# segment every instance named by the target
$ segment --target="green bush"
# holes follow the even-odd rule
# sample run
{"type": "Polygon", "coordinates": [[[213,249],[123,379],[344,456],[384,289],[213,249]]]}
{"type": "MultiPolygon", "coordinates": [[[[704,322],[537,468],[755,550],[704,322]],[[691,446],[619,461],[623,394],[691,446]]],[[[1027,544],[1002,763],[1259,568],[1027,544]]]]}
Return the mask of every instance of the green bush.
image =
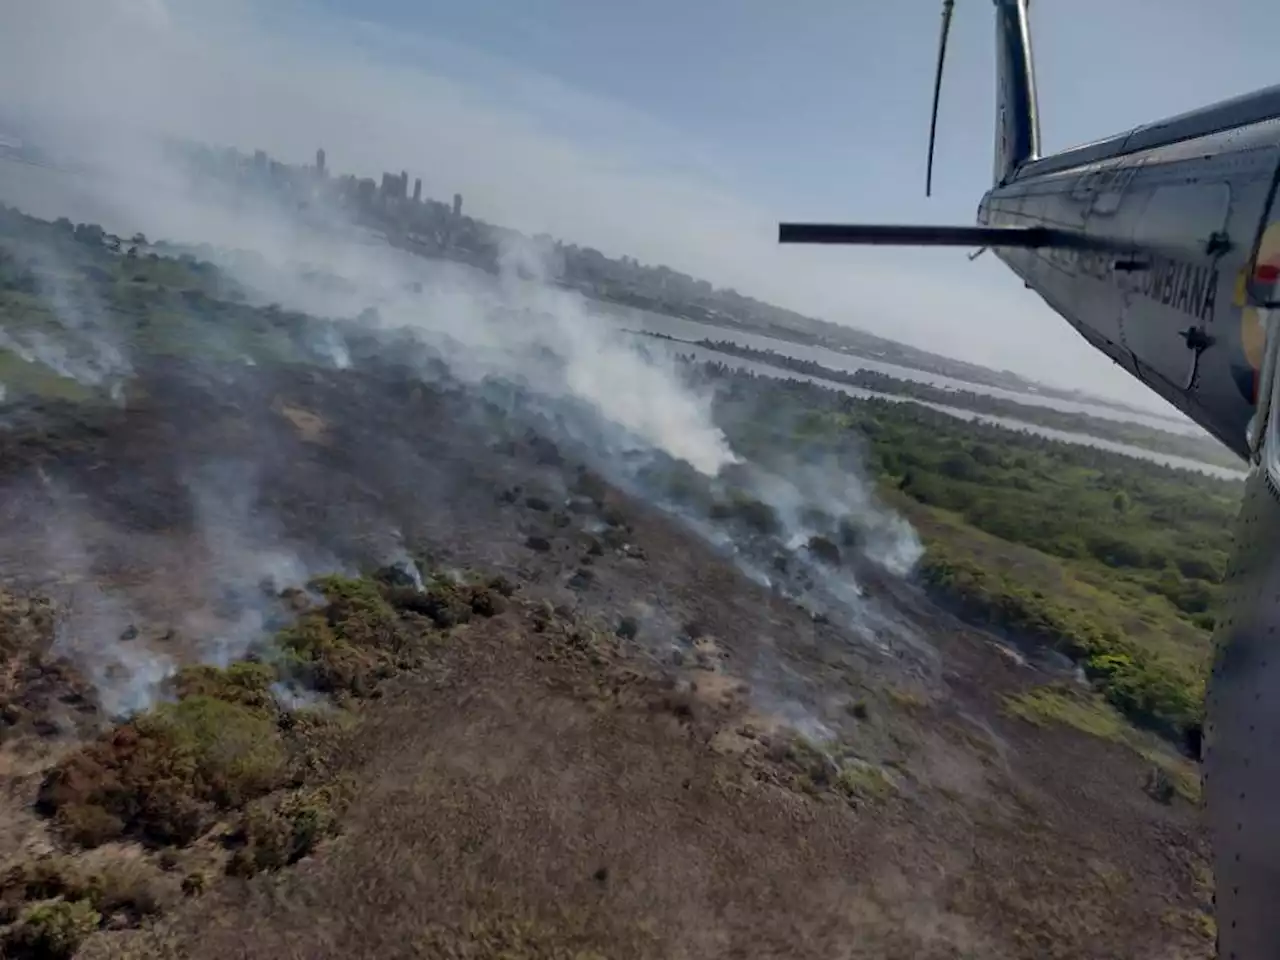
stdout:
{"type": "Polygon", "coordinates": [[[4,955],[20,960],[69,960],[76,952],[83,941],[99,927],[101,916],[87,900],[60,901],[30,906],[6,933],[4,955]]]}
{"type": "Polygon", "coordinates": [[[1038,594],[1020,588],[1006,577],[983,569],[974,563],[948,556],[942,548],[930,546],[917,569],[925,582],[961,608],[962,613],[992,624],[1028,641],[1045,643],[1077,661],[1103,696],[1133,722],[1179,739],[1190,729],[1200,723],[1203,710],[1203,679],[1125,638],[1115,628],[1099,626],[1077,611],[1038,594]]]}
{"type": "Polygon", "coordinates": [[[1220,553],[1208,553],[1204,555],[1191,554],[1179,556],[1176,560],[1176,565],[1183,576],[1189,579],[1208,581],[1212,583],[1221,582],[1225,566],[1225,557],[1220,553]]]}
{"type": "Polygon", "coordinates": [[[824,536],[811,536],[807,544],[808,551],[817,559],[826,564],[833,566],[839,566],[842,560],[840,549],[832,540],[824,536]]]}
{"type": "Polygon", "coordinates": [[[305,713],[287,713],[277,705],[272,688],[280,677],[303,681],[316,689],[358,695],[370,693],[378,680],[416,662],[423,649],[427,619],[442,629],[477,615],[492,616],[500,610],[512,588],[502,579],[467,584],[432,578],[424,591],[363,578],[325,577],[312,586],[326,597],[326,604],[303,611],[296,622],[276,636],[281,658],[276,663],[238,662],[225,669],[202,665],[181,670],[171,682],[176,701],[159,705],[62,758],[47,774],[38,792],[37,809],[53,818],[64,837],[87,848],[129,836],[154,845],[187,845],[203,833],[220,810],[237,810],[283,785],[290,776],[315,765],[305,713]]]}
{"type": "Polygon", "coordinates": [[[406,587],[387,587],[368,579],[331,576],[318,579],[312,586],[323,594],[327,602],[326,606],[305,612],[290,626],[276,636],[283,658],[280,669],[306,686],[324,692],[342,692],[362,696],[369,694],[378,681],[393,673],[398,659],[411,653],[415,637],[412,631],[407,630],[386,595],[414,589],[406,587]]]}
{"type": "Polygon", "coordinates": [[[54,818],[71,840],[90,847],[125,835],[159,845],[185,845],[198,837],[211,821],[215,809],[235,807],[282,784],[288,760],[279,727],[270,713],[199,694],[145,713],[62,759],[45,777],[38,794],[37,809],[54,818]]]}
{"type": "Polygon", "coordinates": [[[313,852],[324,839],[337,834],[341,801],[338,791],[328,788],[296,792],[272,804],[250,810],[243,818],[236,840],[241,846],[228,864],[228,872],[240,876],[250,876],[261,871],[276,870],[294,863],[313,852]]]}
{"type": "Polygon", "coordinates": [[[58,898],[69,902],[84,901],[103,916],[125,916],[134,923],[160,912],[160,901],[144,860],[109,861],[93,867],[69,855],[49,854],[11,867],[0,880],[0,901],[4,904],[5,919],[12,919],[24,904],[58,898]]]}
{"type": "Polygon", "coordinates": [[[882,767],[862,762],[850,762],[843,765],[835,781],[836,788],[850,801],[864,801],[880,799],[892,793],[896,786],[882,767]]]}
{"type": "Polygon", "coordinates": [[[177,673],[171,682],[178,699],[194,696],[205,696],[257,710],[272,711],[276,705],[270,689],[277,678],[275,669],[267,663],[239,661],[224,669],[208,665],[198,665],[184,668],[177,673]]]}
{"type": "Polygon", "coordinates": [[[419,665],[429,646],[424,634],[428,625],[444,630],[469,622],[473,616],[493,617],[505,608],[506,598],[514,592],[512,585],[500,577],[474,582],[457,582],[444,576],[426,578],[422,589],[386,580],[332,576],[318,579],[311,585],[325,596],[326,605],[303,612],[294,624],[277,634],[277,644],[283,656],[278,669],[305,686],[325,692],[366,696],[394,671],[419,665]],[[415,624],[412,617],[424,618],[415,624]]]}
{"type": "Polygon", "coordinates": [[[1086,542],[1089,551],[1097,559],[1110,567],[1142,567],[1147,559],[1141,547],[1119,536],[1104,532],[1095,532],[1086,542]]]}
{"type": "Polygon", "coordinates": [[[175,756],[189,758],[194,771],[195,794],[224,808],[234,808],[279,786],[285,773],[287,755],[275,715],[205,695],[193,695],[172,704],[164,704],[137,720],[139,729],[169,743],[175,756]]]}
{"type": "Polygon", "coordinates": [[[731,515],[755,532],[769,536],[776,536],[782,532],[781,520],[772,506],[756,499],[741,494],[735,496],[730,506],[731,515]]]}

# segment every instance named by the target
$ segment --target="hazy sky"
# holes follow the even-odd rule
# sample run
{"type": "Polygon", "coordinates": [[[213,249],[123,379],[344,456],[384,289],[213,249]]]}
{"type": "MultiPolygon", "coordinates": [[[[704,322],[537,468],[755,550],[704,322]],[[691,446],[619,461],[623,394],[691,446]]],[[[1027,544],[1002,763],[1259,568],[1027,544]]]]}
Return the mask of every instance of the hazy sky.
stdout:
{"type": "MultiPolygon", "coordinates": [[[[254,0],[0,0],[0,100],[74,120],[109,116],[119,129],[154,126],[302,160],[323,144],[335,170],[407,169],[436,197],[462,191],[472,212],[483,217],[671,265],[776,302],[978,362],[1135,399],[1149,396],[1088,346],[994,259],[967,262],[966,251],[779,248],[774,241],[779,218],[970,223],[991,175],[993,14],[990,0],[959,0],[942,103],[934,199],[923,198],[925,146],[940,4],[918,0],[651,0],[629,4],[584,0],[254,0]]],[[[1267,0],[1037,0],[1032,14],[1045,146],[1054,150],[1276,81],[1267,0]]]]}

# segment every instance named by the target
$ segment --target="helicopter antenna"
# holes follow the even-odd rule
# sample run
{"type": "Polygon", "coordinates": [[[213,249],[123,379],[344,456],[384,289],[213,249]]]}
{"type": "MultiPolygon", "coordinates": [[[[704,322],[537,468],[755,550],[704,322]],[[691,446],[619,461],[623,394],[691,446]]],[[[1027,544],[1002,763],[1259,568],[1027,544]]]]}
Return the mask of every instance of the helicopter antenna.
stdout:
{"type": "Polygon", "coordinates": [[[943,70],[949,32],[955,0],[943,0],[941,32],[935,80],[928,153],[926,184],[926,197],[931,196],[933,162],[935,150],[937,121],[938,117],[943,70]]]}

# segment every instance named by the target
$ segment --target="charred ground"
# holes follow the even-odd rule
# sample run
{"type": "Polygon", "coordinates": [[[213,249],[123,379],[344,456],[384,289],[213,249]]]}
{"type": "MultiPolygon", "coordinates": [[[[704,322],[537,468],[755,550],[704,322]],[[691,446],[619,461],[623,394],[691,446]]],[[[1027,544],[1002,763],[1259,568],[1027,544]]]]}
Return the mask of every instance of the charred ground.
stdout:
{"type": "MultiPolygon", "coordinates": [[[[127,390],[114,401],[31,392],[9,408],[0,438],[3,712],[2,918],[13,955],[78,956],[609,956],[1104,957],[1209,955],[1208,892],[1193,777],[1165,745],[1124,725],[1076,683],[1046,688],[1047,673],[934,604],[920,585],[885,568],[882,525],[854,517],[810,518],[828,534],[792,543],[776,509],[745,492],[786,463],[759,456],[716,484],[659,455],[603,458],[589,416],[499,383],[459,384],[439,362],[356,340],[348,370],[264,357],[253,365],[163,351],[132,351],[127,390]],[[1075,709],[1080,724],[1044,722],[1075,709]],[[840,590],[856,576],[862,598],[840,590]]],[[[276,332],[303,321],[229,305],[276,332]]]]}

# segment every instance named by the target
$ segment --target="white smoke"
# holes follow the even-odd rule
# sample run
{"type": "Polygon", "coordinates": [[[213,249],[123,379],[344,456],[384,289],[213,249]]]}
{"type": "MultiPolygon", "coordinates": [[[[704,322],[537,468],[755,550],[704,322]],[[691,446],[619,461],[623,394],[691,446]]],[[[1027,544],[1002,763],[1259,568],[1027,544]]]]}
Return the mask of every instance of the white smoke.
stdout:
{"type": "Polygon", "coordinates": [[[344,370],[351,368],[352,360],[348,346],[341,333],[334,324],[324,324],[311,340],[311,346],[319,356],[335,369],[344,370]]]}
{"type": "Polygon", "coordinates": [[[170,656],[144,643],[138,635],[137,615],[123,594],[106,589],[99,583],[80,532],[84,521],[76,515],[69,499],[53,489],[55,507],[46,525],[45,566],[59,573],[61,583],[53,596],[59,611],[55,631],[55,650],[73,660],[95,685],[103,711],[110,717],[126,716],[152,705],[165,681],[178,669],[170,656]]]}
{"type": "MultiPolygon", "coordinates": [[[[399,249],[347,221],[346,212],[315,197],[305,221],[269,203],[225,202],[164,150],[140,141],[98,157],[98,172],[91,180],[102,208],[111,211],[116,231],[140,231],[185,245],[209,244],[202,252],[259,301],[330,318],[357,316],[386,330],[412,330],[440,351],[456,377],[474,384],[494,377],[525,384],[544,397],[570,398],[588,404],[608,423],[708,475],[737,460],[711,420],[709,400],[681,384],[671,357],[645,355],[599,311],[592,311],[581,294],[555,287],[548,251],[533,241],[508,235],[504,238],[498,279],[458,264],[429,261],[399,249]]],[[[310,349],[341,370],[350,365],[350,350],[336,327],[324,324],[309,338],[310,349]]]]}
{"type": "Polygon", "coordinates": [[[384,565],[393,568],[407,578],[417,590],[421,592],[425,590],[425,584],[417,564],[407,551],[401,546],[394,553],[388,563],[384,565]]]}
{"type": "Polygon", "coordinates": [[[830,531],[813,523],[815,513],[844,522],[857,536],[859,553],[898,576],[907,576],[924,553],[923,545],[908,521],[879,502],[866,478],[836,464],[804,462],[788,457],[780,464],[774,463],[771,470],[754,473],[756,495],[777,510],[794,546],[799,546],[815,536],[828,536],[830,531]]]}
{"type": "Polygon", "coordinates": [[[273,696],[281,709],[290,711],[307,710],[325,710],[332,708],[332,702],[314,691],[303,688],[291,683],[277,682],[270,687],[273,696]]]}
{"type": "Polygon", "coordinates": [[[127,367],[122,356],[110,349],[94,350],[93,346],[104,347],[101,343],[80,344],[57,338],[41,330],[35,329],[10,332],[0,327],[0,349],[7,350],[27,363],[43,366],[60,376],[91,388],[106,386],[112,398],[118,400],[122,394],[123,380],[120,375],[127,367]]]}
{"type": "Polygon", "coordinates": [[[124,384],[132,372],[131,364],[120,343],[119,337],[92,291],[67,279],[75,273],[47,246],[31,252],[36,262],[33,272],[40,301],[51,312],[52,328],[30,325],[14,328],[0,320],[0,348],[9,351],[27,363],[43,366],[58,375],[90,388],[103,388],[117,401],[121,398],[124,384]]]}
{"type": "MultiPolygon", "coordinates": [[[[212,244],[202,251],[254,301],[321,316],[321,321],[302,325],[300,346],[327,365],[343,370],[353,364],[348,334],[407,332],[427,344],[460,380],[480,387],[495,380],[516,384],[560,426],[618,480],[634,470],[633,455],[670,457],[712,480],[740,460],[712,416],[712,395],[685,382],[675,357],[663,351],[645,351],[582,296],[555,286],[555,251],[538,242],[505,236],[496,278],[459,264],[425,260],[344,224],[342,211],[318,201],[308,223],[271,205],[216,201],[162,150],[132,145],[130,167],[101,174],[92,181],[121,221],[112,228],[191,245],[212,244]],[[592,414],[586,419],[560,416],[565,401],[592,414]]],[[[209,566],[208,579],[219,613],[213,620],[201,615],[185,625],[184,634],[198,638],[200,658],[221,666],[243,655],[272,628],[281,588],[305,584],[309,569],[332,569],[332,564],[307,565],[292,548],[279,544],[255,509],[256,481],[251,473],[221,464],[199,471],[190,483],[209,566]]],[[[863,553],[897,573],[906,572],[921,552],[910,526],[878,505],[861,478],[797,462],[767,471],[753,469],[754,494],[778,512],[789,540],[798,545],[820,532],[806,523],[806,512],[815,509],[856,523],[863,553]]],[[[822,581],[826,598],[842,607],[850,624],[878,644],[879,631],[850,572],[831,573],[814,564],[813,577],[822,581]]],[[[204,335],[220,355],[233,345],[229,332],[210,325],[204,335]]],[[[738,554],[739,567],[757,582],[773,584],[754,561],[738,554]]],[[[150,686],[129,701],[145,704],[150,686]]],[[[200,342],[188,345],[199,356],[200,342]]]]}
{"type": "Polygon", "coordinates": [[[259,646],[295,615],[279,598],[287,588],[303,589],[317,572],[345,572],[342,564],[317,554],[314,566],[275,534],[272,522],[258,510],[254,468],[239,463],[216,463],[195,471],[188,483],[196,511],[198,535],[188,549],[183,568],[154,572],[165,585],[139,590],[137,584],[113,582],[96,569],[90,543],[100,553],[137,557],[149,549],[146,537],[135,538],[100,523],[78,509],[77,499],[45,476],[41,494],[31,500],[28,510],[39,514],[42,535],[37,556],[28,560],[28,575],[54,581],[48,589],[57,610],[54,650],[72,660],[95,686],[104,712],[115,718],[148,709],[163,695],[167,682],[183,663],[202,662],[224,667],[259,646]],[[159,636],[163,621],[153,616],[159,608],[174,626],[159,636]]]}
{"type": "MultiPolygon", "coordinates": [[[[315,575],[299,553],[277,538],[270,518],[257,508],[258,490],[256,472],[252,464],[223,462],[203,465],[189,481],[206,568],[205,576],[213,617],[206,617],[201,610],[187,629],[198,641],[199,660],[224,667],[242,656],[279,626],[283,613],[278,596],[287,588],[302,589],[315,575]]],[[[317,569],[336,570],[340,565],[333,561],[317,565],[317,569]]]]}
{"type": "Polygon", "coordinates": [[[452,307],[457,318],[470,318],[472,322],[449,324],[448,331],[466,351],[453,366],[463,377],[478,380],[496,373],[525,381],[543,396],[566,396],[589,403],[604,419],[656,450],[686,462],[705,475],[714,475],[727,465],[738,461],[720,429],[712,422],[709,399],[681,384],[671,359],[646,356],[599,312],[593,313],[582,295],[551,286],[546,253],[533,242],[507,238],[503,245],[496,295],[467,302],[459,301],[456,290],[447,294],[449,305],[418,320],[422,326],[452,307]],[[546,352],[559,361],[549,368],[529,364],[529,358],[546,352]]]}
{"type": "MultiPolygon", "coordinates": [[[[458,379],[477,386],[499,380],[518,385],[551,410],[564,403],[592,413],[592,420],[556,419],[576,440],[588,442],[600,462],[617,474],[627,472],[624,455],[654,453],[682,461],[709,478],[740,461],[712,416],[711,396],[684,383],[670,355],[643,351],[579,294],[557,287],[556,249],[542,242],[504,234],[496,278],[461,264],[424,260],[351,220],[346,210],[322,196],[310,196],[305,210],[212,188],[137,127],[123,122],[119,130],[95,124],[91,134],[93,170],[79,180],[78,192],[95,220],[124,237],[140,231],[155,240],[211,245],[203,252],[254,302],[310,313],[331,322],[309,326],[302,347],[336,370],[351,366],[354,335],[364,331],[409,332],[432,347],[458,379]]],[[[201,658],[221,665],[242,654],[270,627],[279,588],[305,584],[309,569],[333,569],[333,564],[310,564],[276,537],[256,509],[256,479],[221,466],[192,478],[192,490],[209,567],[209,589],[219,595],[217,623],[189,623],[187,631],[202,638],[201,658]]],[[[859,481],[837,483],[828,476],[790,475],[762,477],[758,495],[781,513],[790,538],[810,534],[801,514],[807,505],[860,522],[865,553],[892,570],[906,570],[919,554],[919,544],[905,522],[881,509],[859,481]]],[[[139,85],[138,98],[157,107],[153,119],[137,101],[128,105],[133,123],[173,121],[180,112],[189,134],[200,116],[199,102],[216,94],[178,70],[187,98],[176,113],[162,82],[139,85]]],[[[140,0],[136,14],[163,61],[178,69],[180,48],[201,66],[216,55],[180,38],[174,46],[168,18],[154,16],[140,0]]],[[[127,358],[101,350],[86,371],[39,343],[66,370],[109,378],[127,374],[127,358]]],[[[65,59],[77,77],[110,44],[96,36],[65,59]]],[[[98,330],[83,310],[61,310],[66,328],[85,334],[98,330]]],[[[228,335],[209,324],[204,336],[224,354],[228,335]]],[[[857,585],[849,577],[837,585],[852,606],[858,602],[857,585]]],[[[743,558],[743,570],[763,583],[769,578],[743,558]]],[[[324,114],[335,102],[320,96],[309,107],[324,114]]],[[[15,334],[12,342],[36,356],[30,341],[15,334]]],[[[74,85],[64,77],[50,97],[74,85]]],[[[321,142],[318,128],[306,134],[311,143],[321,142]]],[[[198,356],[203,345],[194,341],[186,346],[198,356]]],[[[237,347],[232,355],[255,359],[237,347]]]]}

